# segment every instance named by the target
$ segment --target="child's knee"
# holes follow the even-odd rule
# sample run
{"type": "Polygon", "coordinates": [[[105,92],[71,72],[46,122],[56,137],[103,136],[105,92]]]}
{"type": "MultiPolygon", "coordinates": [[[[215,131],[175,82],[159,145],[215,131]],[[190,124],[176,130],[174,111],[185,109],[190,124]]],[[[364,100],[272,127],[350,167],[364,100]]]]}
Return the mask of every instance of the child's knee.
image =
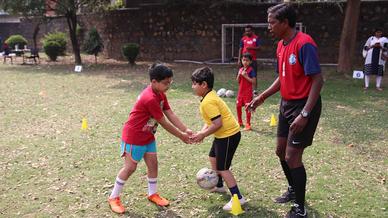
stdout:
{"type": "Polygon", "coordinates": [[[223,177],[226,175],[231,173],[230,170],[217,170],[217,173],[223,177]]]}
{"type": "Polygon", "coordinates": [[[125,171],[129,173],[133,173],[137,168],[137,163],[136,163],[133,161],[129,162],[125,162],[124,167],[125,171]]]}

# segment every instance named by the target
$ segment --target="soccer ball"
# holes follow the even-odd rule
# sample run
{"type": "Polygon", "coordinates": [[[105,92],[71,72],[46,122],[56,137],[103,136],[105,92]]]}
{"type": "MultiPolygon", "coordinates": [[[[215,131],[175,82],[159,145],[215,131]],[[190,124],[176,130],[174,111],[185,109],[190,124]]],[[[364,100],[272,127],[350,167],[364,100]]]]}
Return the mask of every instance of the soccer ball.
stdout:
{"type": "Polygon", "coordinates": [[[211,169],[209,169],[205,167],[205,168],[200,169],[196,175],[197,184],[202,188],[205,189],[211,189],[217,185],[218,181],[218,176],[217,172],[211,169]]]}
{"type": "Polygon", "coordinates": [[[225,97],[226,91],[228,91],[224,88],[222,88],[217,91],[217,95],[220,97],[225,97]]]}
{"type": "Polygon", "coordinates": [[[228,97],[230,98],[234,97],[234,91],[230,90],[227,90],[225,94],[227,98],[228,97]]]}

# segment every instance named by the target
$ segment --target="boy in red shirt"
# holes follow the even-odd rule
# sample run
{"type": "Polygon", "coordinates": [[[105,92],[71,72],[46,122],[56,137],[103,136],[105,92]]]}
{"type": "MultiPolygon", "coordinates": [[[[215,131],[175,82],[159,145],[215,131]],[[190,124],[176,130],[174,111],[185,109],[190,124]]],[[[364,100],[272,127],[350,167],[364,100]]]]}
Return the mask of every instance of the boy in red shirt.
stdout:
{"type": "MultiPolygon", "coordinates": [[[[251,54],[252,58],[251,64],[250,64],[256,73],[257,71],[257,64],[256,60],[257,56],[257,53],[260,48],[260,40],[258,36],[253,32],[253,28],[250,24],[245,27],[245,31],[243,37],[241,38],[239,47],[238,66],[240,67],[242,66],[241,59],[242,55],[247,52],[251,54]]],[[[255,85],[254,89],[256,93],[256,91],[257,87],[255,85]]]]}
{"type": "Polygon", "coordinates": [[[239,88],[237,96],[236,107],[239,125],[243,127],[242,114],[242,107],[245,107],[246,117],[246,124],[244,130],[248,131],[251,130],[251,122],[250,124],[251,116],[251,111],[245,106],[250,103],[253,97],[253,88],[256,87],[256,73],[254,69],[250,65],[252,61],[252,54],[248,53],[244,53],[241,62],[242,62],[242,66],[239,71],[236,79],[239,84],[239,88]]]}
{"type": "Polygon", "coordinates": [[[168,90],[172,82],[173,73],[171,69],[161,64],[154,64],[149,68],[150,85],[142,91],[129,115],[128,121],[124,125],[122,133],[121,152],[121,156],[124,157],[124,165],[118,173],[114,187],[110,196],[108,202],[113,212],[118,213],[124,213],[125,209],[120,200],[119,196],[125,183],[129,177],[136,169],[138,163],[143,157],[147,167],[148,185],[148,200],[159,206],[165,206],[169,205],[169,201],[161,196],[157,193],[157,184],[158,166],[156,144],[154,135],[159,124],[170,133],[179,138],[186,143],[190,142],[189,136],[193,132],[185,126],[170,108],[165,92],[168,90]]]}

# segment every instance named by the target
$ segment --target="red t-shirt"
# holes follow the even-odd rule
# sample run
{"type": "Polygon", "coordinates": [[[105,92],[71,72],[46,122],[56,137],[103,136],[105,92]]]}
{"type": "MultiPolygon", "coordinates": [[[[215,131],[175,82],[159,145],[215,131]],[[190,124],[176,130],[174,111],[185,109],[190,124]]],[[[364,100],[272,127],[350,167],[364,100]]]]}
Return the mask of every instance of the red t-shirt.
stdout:
{"type": "MultiPolygon", "coordinates": [[[[253,95],[253,90],[252,83],[242,76],[240,76],[238,82],[239,82],[238,97],[252,97],[253,95]]],[[[251,78],[256,77],[256,73],[253,69],[253,68],[249,66],[246,71],[247,71],[247,76],[251,78]]],[[[239,71],[239,75],[243,70],[244,69],[242,66],[239,71]]]]}
{"type": "Polygon", "coordinates": [[[252,56],[252,60],[255,61],[256,59],[256,50],[248,49],[246,48],[249,47],[253,47],[251,46],[257,47],[259,44],[259,39],[257,35],[253,34],[250,37],[246,36],[246,35],[242,37],[240,42],[240,46],[242,49],[242,54],[249,52],[252,56]]]}
{"type": "Polygon", "coordinates": [[[313,39],[308,35],[299,31],[292,40],[288,44],[284,45],[282,40],[279,41],[277,50],[278,72],[281,86],[280,91],[282,98],[286,100],[294,100],[307,98],[311,89],[312,81],[310,77],[311,75],[320,73],[321,71],[318,58],[317,50],[317,46],[313,39]]]}
{"type": "Polygon", "coordinates": [[[165,93],[155,93],[150,85],[138,96],[137,101],[134,106],[130,113],[127,121],[124,125],[122,132],[122,141],[128,144],[141,145],[145,145],[150,143],[155,140],[154,134],[156,130],[157,124],[157,120],[161,119],[164,116],[163,111],[171,109],[168,102],[165,93]],[[153,126],[153,128],[145,128],[148,126],[153,126]]]}

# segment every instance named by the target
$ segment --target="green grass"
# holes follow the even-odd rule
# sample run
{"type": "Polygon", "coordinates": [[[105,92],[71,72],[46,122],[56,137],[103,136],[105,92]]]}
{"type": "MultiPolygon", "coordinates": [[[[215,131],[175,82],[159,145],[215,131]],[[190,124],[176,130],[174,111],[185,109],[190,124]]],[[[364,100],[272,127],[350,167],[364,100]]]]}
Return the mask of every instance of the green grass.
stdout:
{"type": "MultiPolygon", "coordinates": [[[[87,66],[83,74],[72,73],[72,66],[46,64],[39,66],[0,65],[0,217],[110,217],[115,215],[111,213],[106,201],[122,161],[119,156],[119,144],[122,125],[126,120],[137,96],[148,81],[147,66],[143,63],[133,68],[121,63],[87,66]],[[86,117],[90,126],[88,132],[81,132],[81,119],[86,117]]],[[[388,87],[386,77],[383,92],[370,91],[363,93],[361,81],[339,76],[331,69],[324,69],[326,82],[322,93],[323,111],[313,146],[305,150],[304,161],[308,173],[307,200],[310,217],[387,217],[388,187],[386,181],[388,173],[388,139],[387,124],[388,87]]],[[[157,134],[159,165],[159,191],[171,201],[171,206],[166,209],[157,208],[146,200],[147,185],[145,163],[140,162],[138,169],[125,186],[122,198],[130,217],[230,217],[221,208],[230,198],[226,195],[212,194],[198,188],[195,182],[195,174],[201,168],[209,165],[207,156],[212,138],[208,138],[201,144],[187,145],[170,135],[160,127],[157,134]]],[[[274,151],[276,129],[269,126],[270,115],[277,113],[279,96],[275,95],[253,114],[253,132],[243,132],[242,140],[235,156],[232,169],[243,193],[249,200],[242,217],[282,217],[288,210],[290,205],[276,205],[272,200],[286,189],[286,182],[274,151]]],[[[198,110],[199,98],[192,95],[190,78],[191,72],[200,65],[171,64],[175,74],[173,86],[168,93],[170,103],[175,113],[194,130],[199,130],[202,125],[198,110]]],[[[237,85],[234,79],[235,68],[228,66],[213,66],[216,76],[215,90],[222,87],[236,90],[237,85]]],[[[259,89],[262,90],[272,82],[275,75],[271,70],[259,70],[259,89]]],[[[235,99],[224,99],[233,111],[235,107],[235,99]]]]}

